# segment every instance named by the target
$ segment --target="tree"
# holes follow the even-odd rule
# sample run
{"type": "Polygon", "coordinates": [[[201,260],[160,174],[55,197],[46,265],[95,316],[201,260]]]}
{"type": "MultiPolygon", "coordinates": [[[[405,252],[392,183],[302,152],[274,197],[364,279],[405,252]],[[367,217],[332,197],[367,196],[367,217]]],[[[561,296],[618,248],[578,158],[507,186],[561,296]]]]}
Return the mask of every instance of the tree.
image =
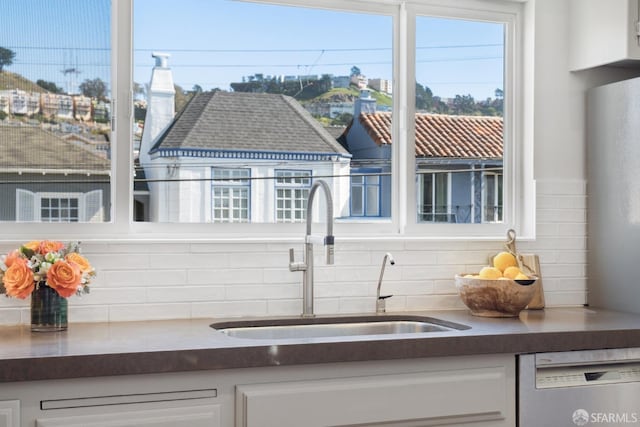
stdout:
{"type": "Polygon", "coordinates": [[[361,71],[359,67],[355,66],[354,65],[351,69],[351,73],[350,76],[357,76],[361,75],[361,71]]]}
{"type": "Polygon", "coordinates": [[[474,113],[476,109],[475,106],[475,101],[473,97],[469,94],[470,95],[456,95],[453,101],[453,110],[454,114],[461,115],[470,115],[474,113]]]}
{"type": "Polygon", "coordinates": [[[37,85],[51,93],[57,94],[61,94],[64,92],[62,88],[58,87],[54,82],[48,82],[41,79],[38,79],[36,82],[37,85]]]}
{"type": "Polygon", "coordinates": [[[434,104],[433,94],[430,88],[423,86],[416,82],[416,109],[426,111],[432,111],[434,104]]]}
{"type": "Polygon", "coordinates": [[[332,119],[330,124],[333,126],[346,126],[350,124],[353,119],[353,115],[349,113],[341,113],[333,119],[332,119]]]}
{"type": "Polygon", "coordinates": [[[11,50],[6,48],[0,47],[0,72],[4,71],[3,70],[3,67],[12,65],[13,64],[13,60],[15,57],[15,52],[11,50]]]}
{"type": "Polygon", "coordinates": [[[81,83],[79,87],[82,94],[85,96],[98,99],[99,100],[106,101],[106,94],[107,90],[106,85],[101,79],[97,78],[92,80],[88,79],[81,83]]]}

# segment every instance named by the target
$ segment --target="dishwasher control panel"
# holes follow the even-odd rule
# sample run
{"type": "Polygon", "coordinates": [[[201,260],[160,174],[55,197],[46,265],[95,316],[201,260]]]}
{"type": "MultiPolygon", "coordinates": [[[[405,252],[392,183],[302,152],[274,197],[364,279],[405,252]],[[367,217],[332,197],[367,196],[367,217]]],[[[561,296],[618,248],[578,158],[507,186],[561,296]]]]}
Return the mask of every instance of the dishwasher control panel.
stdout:
{"type": "Polygon", "coordinates": [[[599,364],[578,366],[558,367],[538,367],[536,370],[536,389],[583,386],[601,384],[608,384],[634,382],[640,382],[640,362],[636,363],[612,364],[599,364]]]}

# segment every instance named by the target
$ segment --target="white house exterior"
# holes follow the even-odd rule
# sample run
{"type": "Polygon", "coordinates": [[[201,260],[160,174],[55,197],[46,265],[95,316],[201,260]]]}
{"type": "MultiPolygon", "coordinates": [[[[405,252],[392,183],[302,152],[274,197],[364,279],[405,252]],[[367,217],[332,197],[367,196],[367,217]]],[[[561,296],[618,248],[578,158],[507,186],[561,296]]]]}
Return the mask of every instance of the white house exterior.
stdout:
{"type": "Polygon", "coordinates": [[[155,54],[157,61],[153,70],[149,93],[148,107],[139,160],[148,184],[149,194],[148,220],[160,222],[296,222],[305,220],[306,199],[313,179],[323,177],[332,188],[335,216],[348,215],[350,155],[294,98],[280,95],[252,93],[208,92],[197,94],[177,116],[174,112],[174,93],[171,72],[167,65],[167,55],[155,54]]]}

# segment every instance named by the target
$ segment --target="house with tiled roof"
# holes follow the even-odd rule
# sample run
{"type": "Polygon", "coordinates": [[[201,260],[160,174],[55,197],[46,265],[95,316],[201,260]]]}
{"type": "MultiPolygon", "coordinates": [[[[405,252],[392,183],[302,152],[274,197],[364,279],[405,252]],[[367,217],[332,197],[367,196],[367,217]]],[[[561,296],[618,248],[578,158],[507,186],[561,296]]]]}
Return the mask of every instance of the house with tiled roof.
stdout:
{"type": "MultiPolygon", "coordinates": [[[[502,221],[503,121],[501,117],[441,115],[418,112],[415,117],[415,151],[417,182],[418,220],[428,222],[443,222],[476,223],[502,221]]],[[[341,142],[353,156],[352,163],[352,172],[355,176],[362,174],[355,184],[357,193],[379,200],[365,200],[354,209],[363,216],[389,216],[391,200],[390,182],[387,176],[391,166],[391,113],[376,112],[374,100],[364,91],[357,103],[353,121],[340,138],[341,142]],[[371,180],[371,185],[367,185],[366,180],[371,180]]]]}
{"type": "Polygon", "coordinates": [[[98,155],[94,151],[75,144],[37,126],[17,125],[0,125],[0,197],[3,201],[0,205],[0,221],[23,222],[102,222],[110,220],[110,161],[104,156],[98,155]]]}
{"type": "Polygon", "coordinates": [[[306,201],[313,179],[323,177],[331,186],[334,199],[334,212],[347,214],[349,193],[348,176],[351,155],[292,97],[274,94],[226,92],[207,92],[196,94],[179,114],[174,115],[173,82],[167,54],[155,54],[156,64],[152,72],[147,111],[139,158],[149,189],[148,220],[164,222],[301,222],[306,218],[306,201]]]}

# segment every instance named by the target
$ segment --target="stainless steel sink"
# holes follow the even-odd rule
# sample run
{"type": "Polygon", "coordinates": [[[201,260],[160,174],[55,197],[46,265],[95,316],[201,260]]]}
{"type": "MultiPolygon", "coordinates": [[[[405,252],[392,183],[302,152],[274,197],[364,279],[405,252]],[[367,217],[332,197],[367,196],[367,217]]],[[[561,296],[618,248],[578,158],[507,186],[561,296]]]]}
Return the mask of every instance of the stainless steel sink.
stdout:
{"type": "Polygon", "coordinates": [[[327,337],[427,333],[469,329],[468,326],[429,317],[406,315],[378,315],[374,316],[351,316],[303,318],[255,319],[213,323],[210,327],[231,337],[250,339],[293,339],[327,337]]]}

